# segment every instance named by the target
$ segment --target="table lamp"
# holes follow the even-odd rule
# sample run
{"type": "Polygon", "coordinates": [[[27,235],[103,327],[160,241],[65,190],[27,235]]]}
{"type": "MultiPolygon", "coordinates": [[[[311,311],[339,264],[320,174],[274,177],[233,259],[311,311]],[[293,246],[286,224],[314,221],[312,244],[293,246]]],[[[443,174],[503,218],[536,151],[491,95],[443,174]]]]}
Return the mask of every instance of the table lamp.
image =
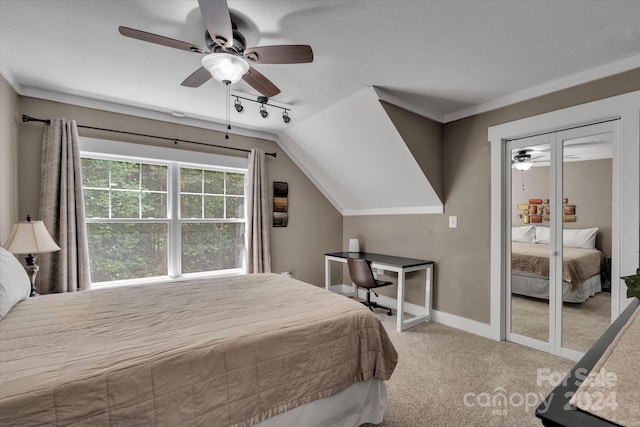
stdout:
{"type": "Polygon", "coordinates": [[[27,214],[26,221],[20,221],[14,224],[13,228],[9,237],[3,246],[7,251],[16,254],[28,254],[25,258],[26,262],[25,268],[30,279],[31,285],[31,292],[30,296],[37,296],[38,294],[35,289],[35,279],[40,267],[36,263],[37,256],[33,254],[52,252],[57,251],[61,249],[51,237],[42,221],[31,221],[31,217],[27,214]]]}

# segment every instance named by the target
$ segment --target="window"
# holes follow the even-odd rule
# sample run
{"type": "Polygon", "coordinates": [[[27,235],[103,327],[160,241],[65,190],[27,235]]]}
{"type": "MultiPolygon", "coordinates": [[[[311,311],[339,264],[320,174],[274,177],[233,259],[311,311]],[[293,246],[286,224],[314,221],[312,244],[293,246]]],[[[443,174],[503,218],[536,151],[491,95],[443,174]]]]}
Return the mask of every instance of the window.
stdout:
{"type": "Polygon", "coordinates": [[[244,241],[245,219],[244,197],[245,177],[244,173],[237,173],[180,167],[180,200],[182,272],[185,273],[240,268],[242,264],[244,241]]]}
{"type": "Polygon", "coordinates": [[[92,283],[99,283],[162,277],[196,273],[233,273],[242,271],[245,249],[245,169],[214,167],[174,161],[158,161],[131,157],[125,158],[82,151],[83,186],[91,268],[92,283]]]}

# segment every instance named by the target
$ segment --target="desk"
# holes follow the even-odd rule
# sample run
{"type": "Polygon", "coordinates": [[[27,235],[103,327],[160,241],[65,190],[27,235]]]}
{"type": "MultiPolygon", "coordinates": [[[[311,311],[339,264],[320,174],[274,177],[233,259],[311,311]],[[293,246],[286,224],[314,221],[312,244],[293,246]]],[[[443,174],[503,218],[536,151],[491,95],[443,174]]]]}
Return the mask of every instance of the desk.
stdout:
{"type": "MultiPolygon", "coordinates": [[[[433,261],[400,257],[366,252],[336,252],[325,254],[325,287],[329,291],[331,276],[331,266],[332,262],[347,263],[347,257],[365,259],[371,262],[371,267],[385,270],[397,273],[398,279],[397,302],[397,331],[401,332],[405,329],[414,325],[431,320],[432,303],[433,261]],[[426,273],[424,314],[404,321],[404,298],[405,276],[407,272],[419,271],[424,269],[426,273]]],[[[355,291],[357,286],[353,285],[355,291]]]]}

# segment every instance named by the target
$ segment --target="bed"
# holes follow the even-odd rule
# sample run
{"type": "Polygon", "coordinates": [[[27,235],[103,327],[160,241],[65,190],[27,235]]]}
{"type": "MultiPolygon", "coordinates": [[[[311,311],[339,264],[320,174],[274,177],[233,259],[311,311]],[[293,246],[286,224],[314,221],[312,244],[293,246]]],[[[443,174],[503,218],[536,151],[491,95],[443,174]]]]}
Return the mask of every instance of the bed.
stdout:
{"type": "Polygon", "coordinates": [[[397,362],[397,354],[379,320],[361,304],[323,289],[276,274],[257,274],[93,290],[28,298],[16,304],[0,321],[0,425],[71,425],[112,426],[121,425],[290,426],[356,426],[366,422],[380,423],[386,407],[385,380],[389,379],[397,362]]]}
{"type": "MultiPolygon", "coordinates": [[[[582,303],[602,290],[601,273],[604,257],[601,251],[594,249],[563,247],[563,267],[562,271],[563,289],[563,302],[582,303]]],[[[542,243],[532,243],[512,242],[512,264],[511,287],[512,293],[536,298],[549,299],[549,245],[542,243]]]]}
{"type": "MultiPolygon", "coordinates": [[[[563,253],[562,283],[563,302],[582,303],[602,290],[601,276],[605,261],[604,254],[596,248],[597,227],[578,229],[563,229],[562,235],[563,253]]],[[[549,299],[549,281],[550,227],[527,225],[511,228],[511,262],[512,266],[511,283],[511,293],[541,299],[549,299]]]]}

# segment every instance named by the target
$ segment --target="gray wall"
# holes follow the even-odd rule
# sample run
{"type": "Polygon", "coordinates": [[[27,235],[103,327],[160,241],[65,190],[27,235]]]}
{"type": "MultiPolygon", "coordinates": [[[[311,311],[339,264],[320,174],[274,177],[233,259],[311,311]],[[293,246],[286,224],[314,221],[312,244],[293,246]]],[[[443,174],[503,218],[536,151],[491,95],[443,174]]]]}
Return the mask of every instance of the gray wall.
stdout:
{"type": "Polygon", "coordinates": [[[394,105],[381,101],[382,106],[398,131],[426,177],[439,197],[444,202],[443,183],[443,148],[442,144],[443,124],[428,119],[394,105]]]}
{"type": "MultiPolygon", "coordinates": [[[[564,163],[564,197],[568,198],[569,204],[576,206],[576,215],[577,219],[575,223],[567,222],[563,223],[563,227],[569,229],[578,229],[595,227],[599,228],[595,246],[604,252],[607,257],[611,257],[612,191],[612,159],[607,159],[564,163]]],[[[522,190],[522,172],[513,170],[512,178],[512,222],[513,226],[524,225],[523,220],[516,217],[520,212],[516,210],[516,204],[528,203],[530,198],[540,198],[544,199],[549,197],[549,166],[533,168],[524,172],[525,191],[522,190]]],[[[534,225],[550,226],[549,221],[534,225]]]]}
{"type": "MultiPolygon", "coordinates": [[[[80,124],[171,137],[250,149],[254,147],[277,153],[277,158],[267,156],[268,178],[271,194],[273,181],[283,181],[289,183],[289,225],[285,228],[271,228],[272,267],[274,272],[291,271],[295,278],[320,286],[324,285],[323,253],[338,249],[342,242],[342,217],[275,142],[261,139],[232,135],[229,140],[224,140],[224,134],[215,131],[114,113],[28,97],[20,97],[20,112],[38,118],[63,118],[74,119],[80,124]]],[[[34,123],[20,124],[18,159],[19,214],[37,217],[39,209],[40,150],[44,124],[34,123]]],[[[142,144],[166,146],[166,142],[112,133],[79,129],[81,136],[118,140],[142,144]]],[[[183,144],[179,148],[229,155],[247,155],[241,153],[187,144],[183,144]]]]}
{"type": "Polygon", "coordinates": [[[17,201],[17,172],[18,116],[19,99],[16,93],[2,76],[0,76],[0,246],[7,240],[13,224],[17,219],[18,210],[17,201]]]}
{"type": "MultiPolygon", "coordinates": [[[[640,68],[630,71],[445,124],[443,130],[443,190],[445,205],[445,215],[419,215],[364,217],[344,217],[344,238],[360,237],[368,250],[411,257],[432,259],[436,262],[435,271],[434,309],[489,324],[490,319],[490,145],[487,140],[488,127],[523,118],[633,91],[640,90],[640,68]],[[458,215],[458,229],[448,229],[447,221],[448,215],[458,215]]],[[[407,295],[409,302],[420,304],[421,278],[411,278],[407,284],[407,295]]],[[[425,145],[434,141],[424,140],[425,145]]]]}

